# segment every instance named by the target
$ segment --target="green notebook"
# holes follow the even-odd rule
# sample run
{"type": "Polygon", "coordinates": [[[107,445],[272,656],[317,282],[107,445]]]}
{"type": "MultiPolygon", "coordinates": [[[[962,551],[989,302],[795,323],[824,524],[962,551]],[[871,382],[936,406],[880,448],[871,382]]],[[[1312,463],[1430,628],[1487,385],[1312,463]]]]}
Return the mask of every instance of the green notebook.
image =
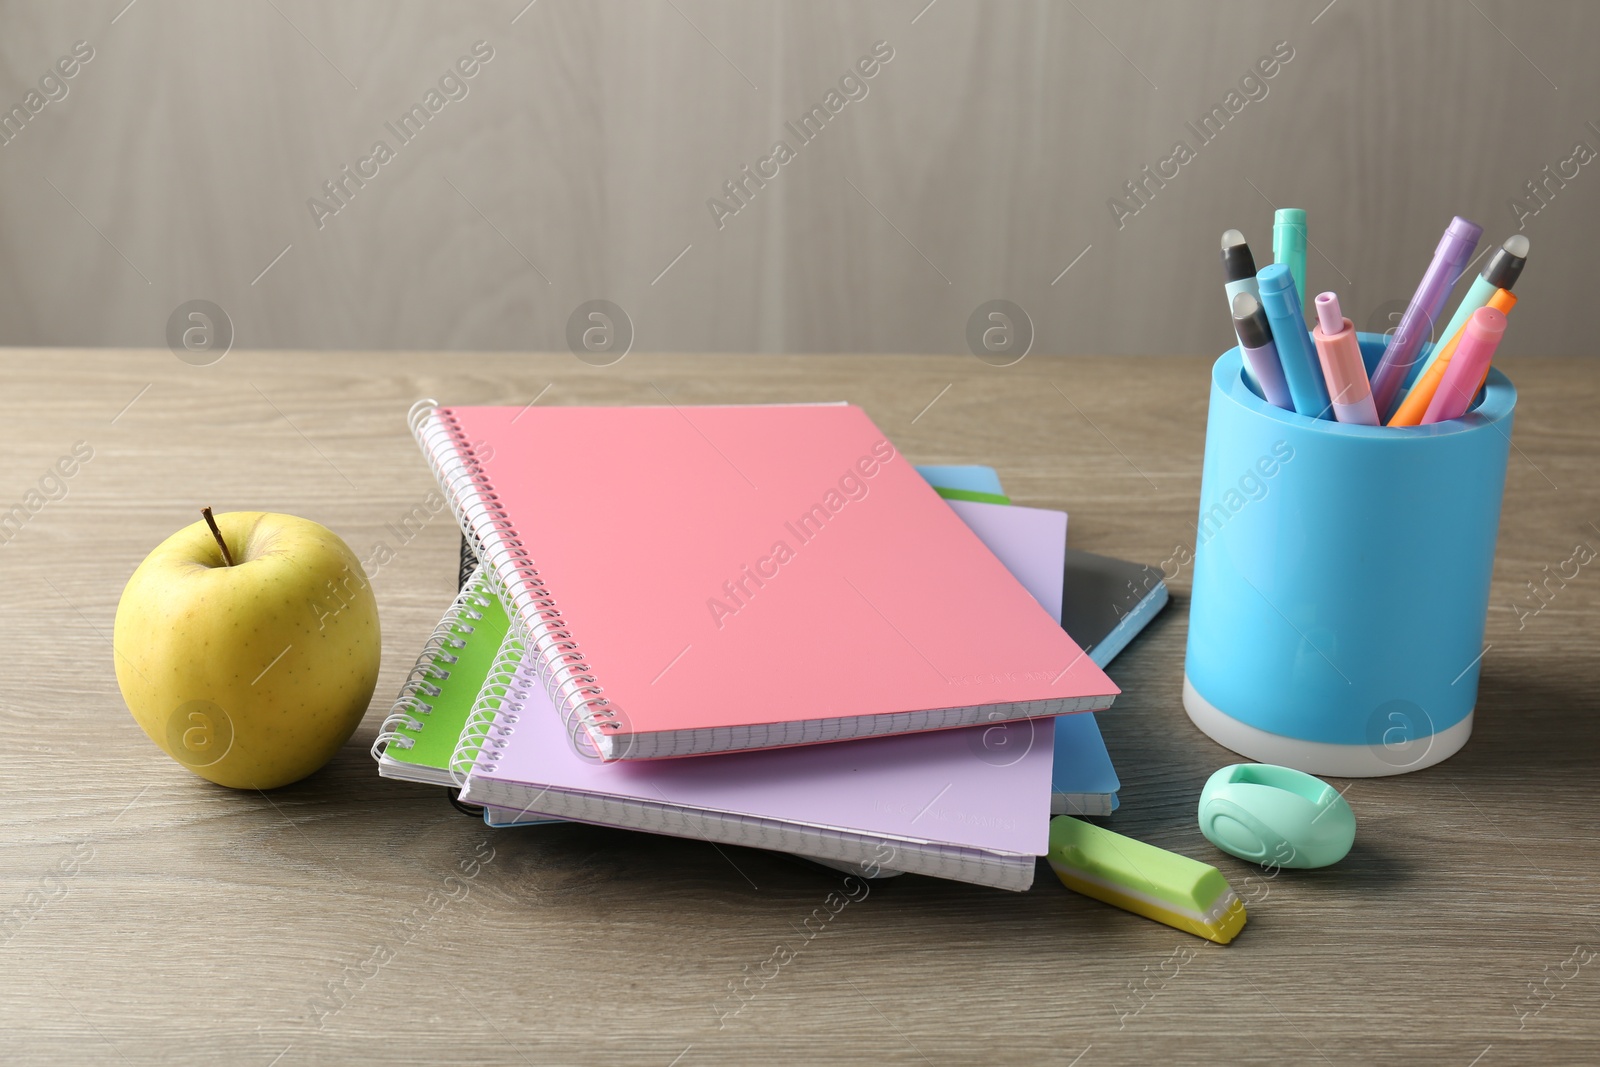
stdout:
{"type": "Polygon", "coordinates": [[[480,569],[474,571],[430,638],[371,748],[381,776],[449,787],[454,784],[448,767],[468,716],[492,666],[510,623],[488,575],[480,569]]]}
{"type": "Polygon", "coordinates": [[[1011,503],[1008,496],[997,493],[959,488],[935,486],[936,493],[943,499],[1006,505],[1011,503]]]}

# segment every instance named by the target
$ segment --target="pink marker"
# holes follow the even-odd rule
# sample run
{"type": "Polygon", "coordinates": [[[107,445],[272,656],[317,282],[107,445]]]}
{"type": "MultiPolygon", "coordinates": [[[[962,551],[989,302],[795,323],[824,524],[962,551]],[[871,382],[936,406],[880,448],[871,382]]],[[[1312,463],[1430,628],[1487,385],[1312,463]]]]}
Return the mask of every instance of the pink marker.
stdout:
{"type": "Polygon", "coordinates": [[[1423,425],[1459,418],[1466,413],[1484,378],[1506,327],[1506,315],[1493,307],[1483,307],[1474,312],[1468,321],[1431,402],[1421,420],[1423,425]]]}
{"type": "Polygon", "coordinates": [[[1338,422],[1374,426],[1379,424],[1376,407],[1354,328],[1350,320],[1343,317],[1337,297],[1333,292],[1323,292],[1314,300],[1319,322],[1312,332],[1335,418],[1338,422]]]}

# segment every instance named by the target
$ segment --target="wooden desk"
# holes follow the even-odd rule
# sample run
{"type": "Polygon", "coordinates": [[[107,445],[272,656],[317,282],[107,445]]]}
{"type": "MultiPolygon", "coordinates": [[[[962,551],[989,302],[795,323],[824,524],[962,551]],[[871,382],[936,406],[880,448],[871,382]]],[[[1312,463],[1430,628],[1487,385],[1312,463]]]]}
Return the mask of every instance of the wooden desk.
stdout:
{"type": "Polygon", "coordinates": [[[0,1055],[13,1062],[297,1065],[354,1062],[733,1064],[768,1062],[1167,1064],[1595,1062],[1600,1056],[1600,965],[1596,907],[1599,575],[1591,564],[1522,625],[1512,606],[1582,543],[1600,548],[1600,399],[1591,362],[1507,360],[1520,395],[1475,738],[1455,759],[1419,775],[1344,783],[1361,824],[1355,852],[1334,869],[1267,876],[1210,848],[1198,834],[1193,806],[1206,775],[1234,758],[1191,727],[1179,704],[1189,575],[1176,577],[1173,604],[1113,666],[1124,695],[1102,723],[1124,784],[1115,829],[1216,862],[1252,900],[1249,927],[1223,949],[1064,891],[1045,867],[1024,895],[911,876],[876,884],[809,942],[801,924],[843,878],[784,855],[577,826],[494,833],[455,812],[438,790],[379,780],[366,749],[401,679],[454,591],[457,533],[444,513],[406,543],[391,530],[432,487],[403,417],[420,396],[476,403],[554,404],[857,401],[918,462],[990,462],[1018,503],[1070,509],[1073,544],[1159,564],[1193,541],[1208,377],[1202,358],[1032,359],[1001,370],[964,358],[631,356],[613,368],[593,369],[568,356],[236,352],[203,369],[158,352],[5,352],[3,512],[80,440],[94,456],[1,550],[4,772],[0,777],[0,1055]],[[213,788],[157,752],[121,705],[108,640],[122,584],[143,555],[207,504],[308,515],[341,533],[363,557],[382,539],[396,555],[375,577],[385,636],[384,676],[364,727],[324,772],[268,796],[213,788]],[[782,942],[800,953],[720,1028],[717,1012],[782,942]]]}

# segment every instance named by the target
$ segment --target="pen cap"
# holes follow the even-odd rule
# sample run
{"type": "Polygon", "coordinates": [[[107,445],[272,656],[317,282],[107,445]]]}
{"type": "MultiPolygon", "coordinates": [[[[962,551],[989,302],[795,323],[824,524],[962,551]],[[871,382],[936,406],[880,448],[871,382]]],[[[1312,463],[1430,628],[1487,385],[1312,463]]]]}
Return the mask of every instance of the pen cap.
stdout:
{"type": "Polygon", "coordinates": [[[1499,289],[1512,289],[1523,269],[1530,247],[1529,239],[1525,235],[1515,234],[1492,254],[1481,274],[1482,278],[1499,289]]]}
{"type": "MultiPolygon", "coordinates": [[[[1514,386],[1495,368],[1463,418],[1402,429],[1316,419],[1266,403],[1242,378],[1242,353],[1235,347],[1218,358],[1213,368],[1196,528],[1183,689],[1184,709],[1200,729],[1221,744],[1252,759],[1322,775],[1349,777],[1404,773],[1437,763],[1459,749],[1471,734],[1516,399],[1514,386]]],[[[1370,373],[1387,341],[1383,335],[1357,334],[1362,360],[1370,373]]]]}
{"type": "MultiPolygon", "coordinates": [[[[1470,406],[1470,397],[1478,391],[1479,384],[1491,363],[1505,333],[1507,318],[1503,311],[1493,306],[1486,306],[1475,311],[1463,329],[1455,351],[1421,421],[1427,423],[1458,418],[1470,406]]],[[[1514,300],[1514,295],[1500,289],[1495,296],[1504,295],[1514,300]]]]}
{"type": "Polygon", "coordinates": [[[1301,322],[1301,294],[1288,264],[1276,263],[1263,268],[1256,274],[1261,303],[1266,310],[1269,318],[1275,316],[1284,319],[1292,317],[1301,322]]]}
{"type": "Polygon", "coordinates": [[[1287,264],[1276,263],[1261,269],[1257,275],[1258,287],[1264,304],[1269,298],[1269,294],[1283,301],[1286,305],[1298,307],[1299,297],[1291,271],[1287,264]]]}
{"type": "Polygon", "coordinates": [[[1260,349],[1271,343],[1272,337],[1265,313],[1259,300],[1250,293],[1245,292],[1235,295],[1232,306],[1235,331],[1243,347],[1251,349],[1260,349]]]}
{"type": "Polygon", "coordinates": [[[1305,255],[1307,245],[1306,212],[1302,209],[1285,208],[1276,210],[1274,218],[1273,237],[1274,260],[1278,263],[1292,266],[1298,273],[1296,280],[1297,291],[1304,287],[1305,255]]]}
{"type": "Polygon", "coordinates": [[[1481,226],[1461,216],[1454,216],[1441,238],[1436,254],[1441,254],[1466,246],[1469,250],[1476,245],[1483,231],[1481,226]]]}
{"type": "Polygon", "coordinates": [[[1252,253],[1242,233],[1236,229],[1229,229],[1222,236],[1221,259],[1224,271],[1225,280],[1229,282],[1237,281],[1252,277],[1257,273],[1252,253]]]}
{"type": "Polygon", "coordinates": [[[1464,341],[1469,338],[1482,343],[1498,344],[1506,329],[1507,317],[1502,311],[1490,306],[1486,306],[1475,311],[1468,321],[1464,341]]]}
{"type": "Polygon", "coordinates": [[[1321,330],[1324,335],[1330,336],[1343,332],[1345,322],[1337,296],[1332,292],[1324,292],[1316,297],[1314,302],[1321,330]]]}

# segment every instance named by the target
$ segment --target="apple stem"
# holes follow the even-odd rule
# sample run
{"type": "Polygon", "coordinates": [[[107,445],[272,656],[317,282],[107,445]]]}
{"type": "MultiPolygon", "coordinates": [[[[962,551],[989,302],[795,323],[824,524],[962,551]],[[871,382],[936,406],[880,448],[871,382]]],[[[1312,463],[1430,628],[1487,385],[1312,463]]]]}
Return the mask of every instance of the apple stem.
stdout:
{"type": "Polygon", "coordinates": [[[221,532],[215,520],[210,506],[206,506],[201,509],[203,517],[215,539],[221,551],[226,566],[230,567],[235,565],[221,532]]]}

